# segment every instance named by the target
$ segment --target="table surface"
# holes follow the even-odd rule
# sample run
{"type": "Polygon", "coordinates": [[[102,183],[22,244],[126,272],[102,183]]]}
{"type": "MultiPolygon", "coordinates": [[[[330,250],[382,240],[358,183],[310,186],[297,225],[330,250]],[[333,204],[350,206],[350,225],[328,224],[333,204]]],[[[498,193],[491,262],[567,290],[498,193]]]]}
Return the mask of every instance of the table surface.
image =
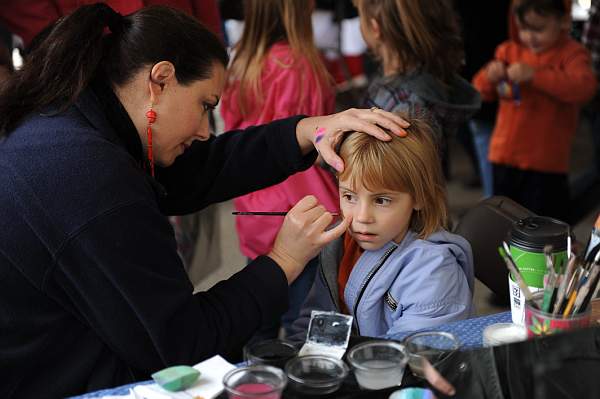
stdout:
{"type": "MultiPolygon", "coordinates": [[[[493,314],[449,323],[438,327],[426,329],[429,331],[444,331],[452,333],[461,341],[463,349],[479,348],[483,346],[482,335],[483,330],[489,325],[497,323],[511,323],[511,316],[510,312],[503,312],[501,313],[493,314]]],[[[89,393],[81,396],[75,397],[80,399],[89,398],[97,398],[111,395],[115,396],[120,395],[125,395],[129,393],[129,389],[136,385],[147,383],[151,383],[153,381],[145,381],[89,393]]],[[[600,324],[600,299],[592,301],[592,325],[600,324]]],[[[401,340],[411,333],[389,335],[386,338],[401,340]]]]}
{"type": "MultiPolygon", "coordinates": [[[[483,346],[482,341],[482,333],[485,327],[492,324],[499,323],[511,323],[511,316],[510,312],[503,312],[495,314],[457,321],[433,328],[428,328],[427,331],[445,331],[453,334],[461,341],[463,349],[477,348],[483,346]]],[[[96,398],[111,395],[125,395],[129,393],[129,388],[144,383],[150,383],[153,381],[145,381],[109,389],[93,392],[80,396],[75,397],[80,399],[89,398],[96,398]]],[[[385,338],[400,340],[411,333],[390,335],[385,338]]],[[[600,306],[597,306],[598,316],[600,318],[600,306]]],[[[600,300],[597,304],[600,305],[600,300]]]]}
{"type": "MultiPolygon", "coordinates": [[[[483,338],[482,334],[484,329],[491,324],[502,323],[512,323],[511,312],[503,312],[495,314],[457,321],[445,324],[437,327],[428,328],[421,331],[443,331],[451,333],[457,337],[461,343],[461,349],[467,349],[478,348],[483,346],[483,338]]],[[[413,332],[402,333],[386,336],[386,338],[401,340],[413,332]]]]}

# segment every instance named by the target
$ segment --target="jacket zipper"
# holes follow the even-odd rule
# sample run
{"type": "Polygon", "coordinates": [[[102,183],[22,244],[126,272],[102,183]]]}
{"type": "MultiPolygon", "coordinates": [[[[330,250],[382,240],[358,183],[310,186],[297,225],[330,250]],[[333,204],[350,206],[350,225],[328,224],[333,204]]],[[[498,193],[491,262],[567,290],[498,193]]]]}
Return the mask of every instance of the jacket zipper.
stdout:
{"type": "Polygon", "coordinates": [[[355,325],[358,335],[360,335],[360,330],[358,322],[357,313],[358,306],[367,286],[370,282],[379,269],[383,266],[388,257],[399,247],[397,246],[392,246],[385,252],[379,260],[375,267],[373,267],[363,282],[359,291],[355,305],[353,310],[354,320],[355,325]]]}
{"type": "MultiPolygon", "coordinates": [[[[320,272],[324,282],[327,288],[327,290],[329,294],[333,304],[335,305],[336,303],[330,286],[324,272],[323,267],[319,267],[320,272]]],[[[338,305],[337,310],[339,313],[341,310],[341,309],[338,305]]]]}

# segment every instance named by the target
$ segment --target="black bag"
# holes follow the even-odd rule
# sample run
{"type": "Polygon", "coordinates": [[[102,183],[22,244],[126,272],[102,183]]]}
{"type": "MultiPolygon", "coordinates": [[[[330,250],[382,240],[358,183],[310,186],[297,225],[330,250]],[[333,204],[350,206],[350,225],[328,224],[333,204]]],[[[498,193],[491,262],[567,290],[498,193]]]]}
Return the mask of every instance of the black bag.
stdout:
{"type": "Polygon", "coordinates": [[[509,292],[507,279],[508,271],[497,249],[506,238],[514,223],[521,219],[537,215],[508,198],[500,196],[495,196],[481,202],[466,212],[460,219],[453,233],[463,236],[470,244],[473,252],[475,277],[488,287],[497,296],[501,303],[509,304],[509,292]]]}

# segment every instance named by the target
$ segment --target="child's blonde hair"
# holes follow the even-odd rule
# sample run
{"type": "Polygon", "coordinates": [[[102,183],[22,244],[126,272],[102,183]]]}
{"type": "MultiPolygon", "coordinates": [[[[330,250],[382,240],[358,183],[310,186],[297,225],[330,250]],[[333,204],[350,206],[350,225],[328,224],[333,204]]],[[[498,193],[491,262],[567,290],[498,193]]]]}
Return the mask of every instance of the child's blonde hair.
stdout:
{"type": "Polygon", "coordinates": [[[422,120],[402,117],[411,123],[407,136],[402,138],[390,133],[393,140],[386,142],[364,133],[354,132],[347,135],[340,146],[339,153],[344,162],[345,170],[337,177],[341,180],[349,180],[353,187],[361,185],[371,192],[383,189],[405,192],[411,195],[419,210],[413,211],[410,227],[421,238],[425,238],[441,228],[446,228],[448,216],[445,186],[441,168],[441,163],[430,126],[422,120]]]}
{"type": "Polygon", "coordinates": [[[444,82],[448,82],[453,75],[461,68],[464,59],[462,42],[457,16],[449,0],[353,0],[361,15],[367,22],[371,18],[378,22],[383,44],[398,56],[401,64],[401,69],[398,73],[406,73],[409,68],[419,68],[444,82]]]}
{"type": "MultiPolygon", "coordinates": [[[[235,55],[229,69],[228,82],[239,80],[240,95],[238,99],[241,112],[245,114],[246,99],[249,92],[257,98],[261,97],[260,77],[265,58],[271,46],[277,41],[286,40],[291,48],[294,57],[304,57],[318,78],[318,86],[330,84],[331,80],[318,51],[314,44],[311,17],[312,9],[306,1],[292,0],[244,0],[244,29],[241,38],[235,47],[235,55]]],[[[298,93],[300,99],[310,93],[298,93]]]]}

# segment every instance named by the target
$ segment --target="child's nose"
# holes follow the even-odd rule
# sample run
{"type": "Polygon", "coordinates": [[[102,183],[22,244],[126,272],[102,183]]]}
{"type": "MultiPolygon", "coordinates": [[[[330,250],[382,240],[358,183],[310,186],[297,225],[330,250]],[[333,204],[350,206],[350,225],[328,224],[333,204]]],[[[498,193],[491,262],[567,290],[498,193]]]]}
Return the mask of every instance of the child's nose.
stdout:
{"type": "Polygon", "coordinates": [[[360,204],[358,207],[357,212],[355,216],[356,221],[360,222],[361,223],[371,223],[372,221],[372,212],[371,207],[367,204],[360,204]]]}

